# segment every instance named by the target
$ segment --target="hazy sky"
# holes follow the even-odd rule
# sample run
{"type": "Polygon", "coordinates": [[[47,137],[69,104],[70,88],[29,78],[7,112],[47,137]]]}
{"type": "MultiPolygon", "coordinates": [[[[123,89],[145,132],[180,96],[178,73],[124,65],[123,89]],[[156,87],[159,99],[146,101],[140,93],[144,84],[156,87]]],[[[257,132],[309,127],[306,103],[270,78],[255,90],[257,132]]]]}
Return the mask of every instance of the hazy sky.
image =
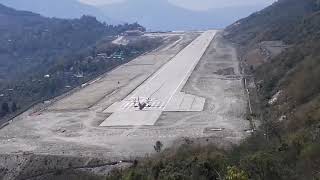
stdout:
{"type": "MultiPolygon", "coordinates": [[[[167,0],[171,3],[175,5],[189,9],[196,10],[205,10],[213,8],[221,8],[231,6],[253,5],[267,5],[277,0],[167,0]]],[[[78,0],[81,2],[97,6],[102,5],[113,3],[121,2],[127,0],[78,0]]]]}

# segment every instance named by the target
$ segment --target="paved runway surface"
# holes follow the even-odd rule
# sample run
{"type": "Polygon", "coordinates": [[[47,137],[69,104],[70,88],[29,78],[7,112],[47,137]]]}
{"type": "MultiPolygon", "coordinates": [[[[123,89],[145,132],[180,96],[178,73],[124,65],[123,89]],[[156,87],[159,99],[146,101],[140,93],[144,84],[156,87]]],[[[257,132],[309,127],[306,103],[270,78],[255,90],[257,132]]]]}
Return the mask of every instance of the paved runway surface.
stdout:
{"type": "Polygon", "coordinates": [[[206,31],[180,52],[145,82],[129,95],[122,101],[114,104],[105,111],[107,113],[114,113],[104,121],[100,126],[120,126],[143,125],[153,125],[157,120],[163,111],[202,111],[205,102],[205,98],[198,97],[180,92],[184,86],[195,67],[203,55],[213,39],[217,31],[211,30],[213,31],[206,31]],[[150,107],[147,107],[141,111],[135,105],[138,100],[146,102],[147,100],[150,107]]]}

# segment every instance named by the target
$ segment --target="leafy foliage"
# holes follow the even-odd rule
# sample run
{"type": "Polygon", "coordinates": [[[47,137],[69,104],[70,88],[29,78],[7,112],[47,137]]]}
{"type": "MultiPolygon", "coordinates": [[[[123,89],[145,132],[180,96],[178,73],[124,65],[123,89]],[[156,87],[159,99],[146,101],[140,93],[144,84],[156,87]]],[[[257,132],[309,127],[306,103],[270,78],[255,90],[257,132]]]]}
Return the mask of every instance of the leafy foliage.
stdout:
{"type": "Polygon", "coordinates": [[[227,174],[225,179],[228,180],[248,180],[248,177],[244,171],[239,169],[235,166],[231,166],[233,167],[228,167],[227,174]]]}

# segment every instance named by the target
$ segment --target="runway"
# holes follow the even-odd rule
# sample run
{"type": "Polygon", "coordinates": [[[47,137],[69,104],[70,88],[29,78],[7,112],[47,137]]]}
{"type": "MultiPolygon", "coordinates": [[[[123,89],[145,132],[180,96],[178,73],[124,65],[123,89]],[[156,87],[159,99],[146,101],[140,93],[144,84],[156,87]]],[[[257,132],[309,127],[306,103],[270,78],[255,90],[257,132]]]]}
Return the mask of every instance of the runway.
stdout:
{"type": "MultiPolygon", "coordinates": [[[[244,87],[236,49],[232,43],[223,38],[223,33],[217,33],[213,32],[204,36],[201,32],[186,32],[182,34],[174,35],[159,33],[159,36],[163,36],[164,42],[160,47],[153,51],[140,56],[89,82],[87,86],[68,93],[56,99],[52,99],[53,104],[39,110],[37,105],[17,117],[7,126],[0,130],[0,153],[7,159],[8,153],[16,163],[17,152],[32,158],[43,157],[61,157],[65,162],[65,157],[88,158],[105,158],[109,161],[137,158],[154,153],[154,145],[156,141],[161,141],[166,149],[176,143],[185,142],[185,138],[198,139],[219,146],[230,147],[241,142],[249,134],[250,123],[246,119],[247,98],[244,87]],[[142,111],[136,109],[131,98],[138,96],[142,99],[151,95],[151,107],[147,107],[142,111]],[[182,58],[187,51],[197,51],[197,56],[191,53],[182,58]],[[156,86],[158,77],[161,81],[160,86],[156,86]],[[207,48],[206,43],[213,39],[207,48]],[[183,40],[178,41],[181,35],[183,40]],[[197,41],[193,41],[198,37],[200,37],[197,41]],[[204,55],[200,51],[205,51],[204,55]]],[[[0,163],[0,168],[12,163],[6,160],[0,163]]],[[[79,160],[75,159],[74,166],[79,160]]]]}
{"type": "Polygon", "coordinates": [[[159,117],[163,111],[202,111],[206,99],[197,96],[186,94],[181,91],[191,74],[216,34],[217,31],[212,30],[205,32],[192,42],[185,48],[181,51],[166,64],[160,68],[157,72],[148,79],[124,99],[120,102],[116,102],[103,112],[108,113],[112,113],[112,115],[99,125],[102,126],[120,126],[153,125],[159,117]],[[133,105],[138,99],[141,101],[149,101],[149,106],[142,110],[142,111],[133,105]]]}

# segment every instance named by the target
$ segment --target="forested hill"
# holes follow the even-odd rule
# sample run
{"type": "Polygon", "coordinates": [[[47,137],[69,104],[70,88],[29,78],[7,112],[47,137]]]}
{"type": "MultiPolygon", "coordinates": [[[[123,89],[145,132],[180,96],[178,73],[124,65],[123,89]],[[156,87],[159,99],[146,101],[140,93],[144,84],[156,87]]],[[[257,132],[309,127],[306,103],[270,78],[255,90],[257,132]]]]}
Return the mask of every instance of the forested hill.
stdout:
{"type": "Polygon", "coordinates": [[[144,39],[142,38],[138,41],[131,42],[127,45],[123,46],[112,44],[112,41],[123,32],[129,30],[145,30],[138,23],[113,26],[98,22],[95,17],[87,16],[83,16],[78,19],[68,19],[48,18],[31,12],[19,11],[0,5],[0,110],[0,125],[7,119],[16,114],[23,111],[34,103],[41,102],[45,100],[56,96],[68,91],[105,72],[123,63],[127,62],[138,55],[153,48],[160,43],[155,39],[144,39]],[[122,55],[121,60],[112,58],[106,59],[117,53],[122,55]],[[103,58],[96,55],[103,53],[103,58]]]}
{"type": "Polygon", "coordinates": [[[319,25],[316,20],[320,9],[320,1],[316,0],[279,0],[272,5],[268,7],[263,10],[253,14],[246,18],[240,20],[236,22],[230,26],[226,29],[232,39],[241,44],[252,43],[256,43],[260,41],[269,40],[283,40],[288,43],[292,43],[303,40],[307,36],[312,36],[319,35],[318,31],[319,25]]]}
{"type": "Polygon", "coordinates": [[[247,51],[262,41],[271,41],[276,40],[285,42],[289,47],[284,52],[258,67],[253,71],[258,81],[263,83],[259,84],[261,92],[266,100],[270,99],[273,95],[280,91],[282,95],[275,107],[267,107],[277,112],[276,116],[283,115],[290,117],[288,118],[298,124],[290,124],[298,128],[303,128],[303,122],[313,120],[319,123],[320,105],[320,82],[317,80],[320,76],[320,1],[316,0],[282,0],[258,13],[252,15],[235,23],[227,29],[229,38],[240,44],[247,51]]]}
{"type": "Polygon", "coordinates": [[[23,73],[39,64],[50,61],[57,55],[61,56],[73,52],[91,45],[104,36],[112,35],[116,35],[126,30],[140,27],[136,24],[119,26],[108,26],[97,21],[94,17],[86,16],[81,17],[80,19],[68,20],[52,18],[46,18],[30,12],[19,11],[0,5],[0,41],[1,45],[0,50],[0,79],[6,78],[12,74],[16,74],[23,73]]]}
{"type": "MultiPolygon", "coordinates": [[[[244,64],[250,65],[246,58],[250,51],[255,48],[262,49],[261,42],[268,41],[282,41],[288,46],[283,52],[276,56],[271,58],[255,68],[249,68],[255,79],[261,103],[262,121],[261,131],[267,135],[268,141],[261,141],[269,146],[256,149],[256,156],[260,150],[265,155],[265,159],[275,164],[277,160],[282,165],[281,169],[268,170],[279,177],[276,179],[319,179],[320,175],[319,171],[320,167],[320,54],[320,0],[280,0],[271,6],[263,10],[237,22],[227,28],[227,37],[240,45],[243,55],[244,64]]],[[[272,163],[268,166],[263,168],[272,168],[272,163]]],[[[272,179],[270,175],[263,179],[272,179]]]]}

